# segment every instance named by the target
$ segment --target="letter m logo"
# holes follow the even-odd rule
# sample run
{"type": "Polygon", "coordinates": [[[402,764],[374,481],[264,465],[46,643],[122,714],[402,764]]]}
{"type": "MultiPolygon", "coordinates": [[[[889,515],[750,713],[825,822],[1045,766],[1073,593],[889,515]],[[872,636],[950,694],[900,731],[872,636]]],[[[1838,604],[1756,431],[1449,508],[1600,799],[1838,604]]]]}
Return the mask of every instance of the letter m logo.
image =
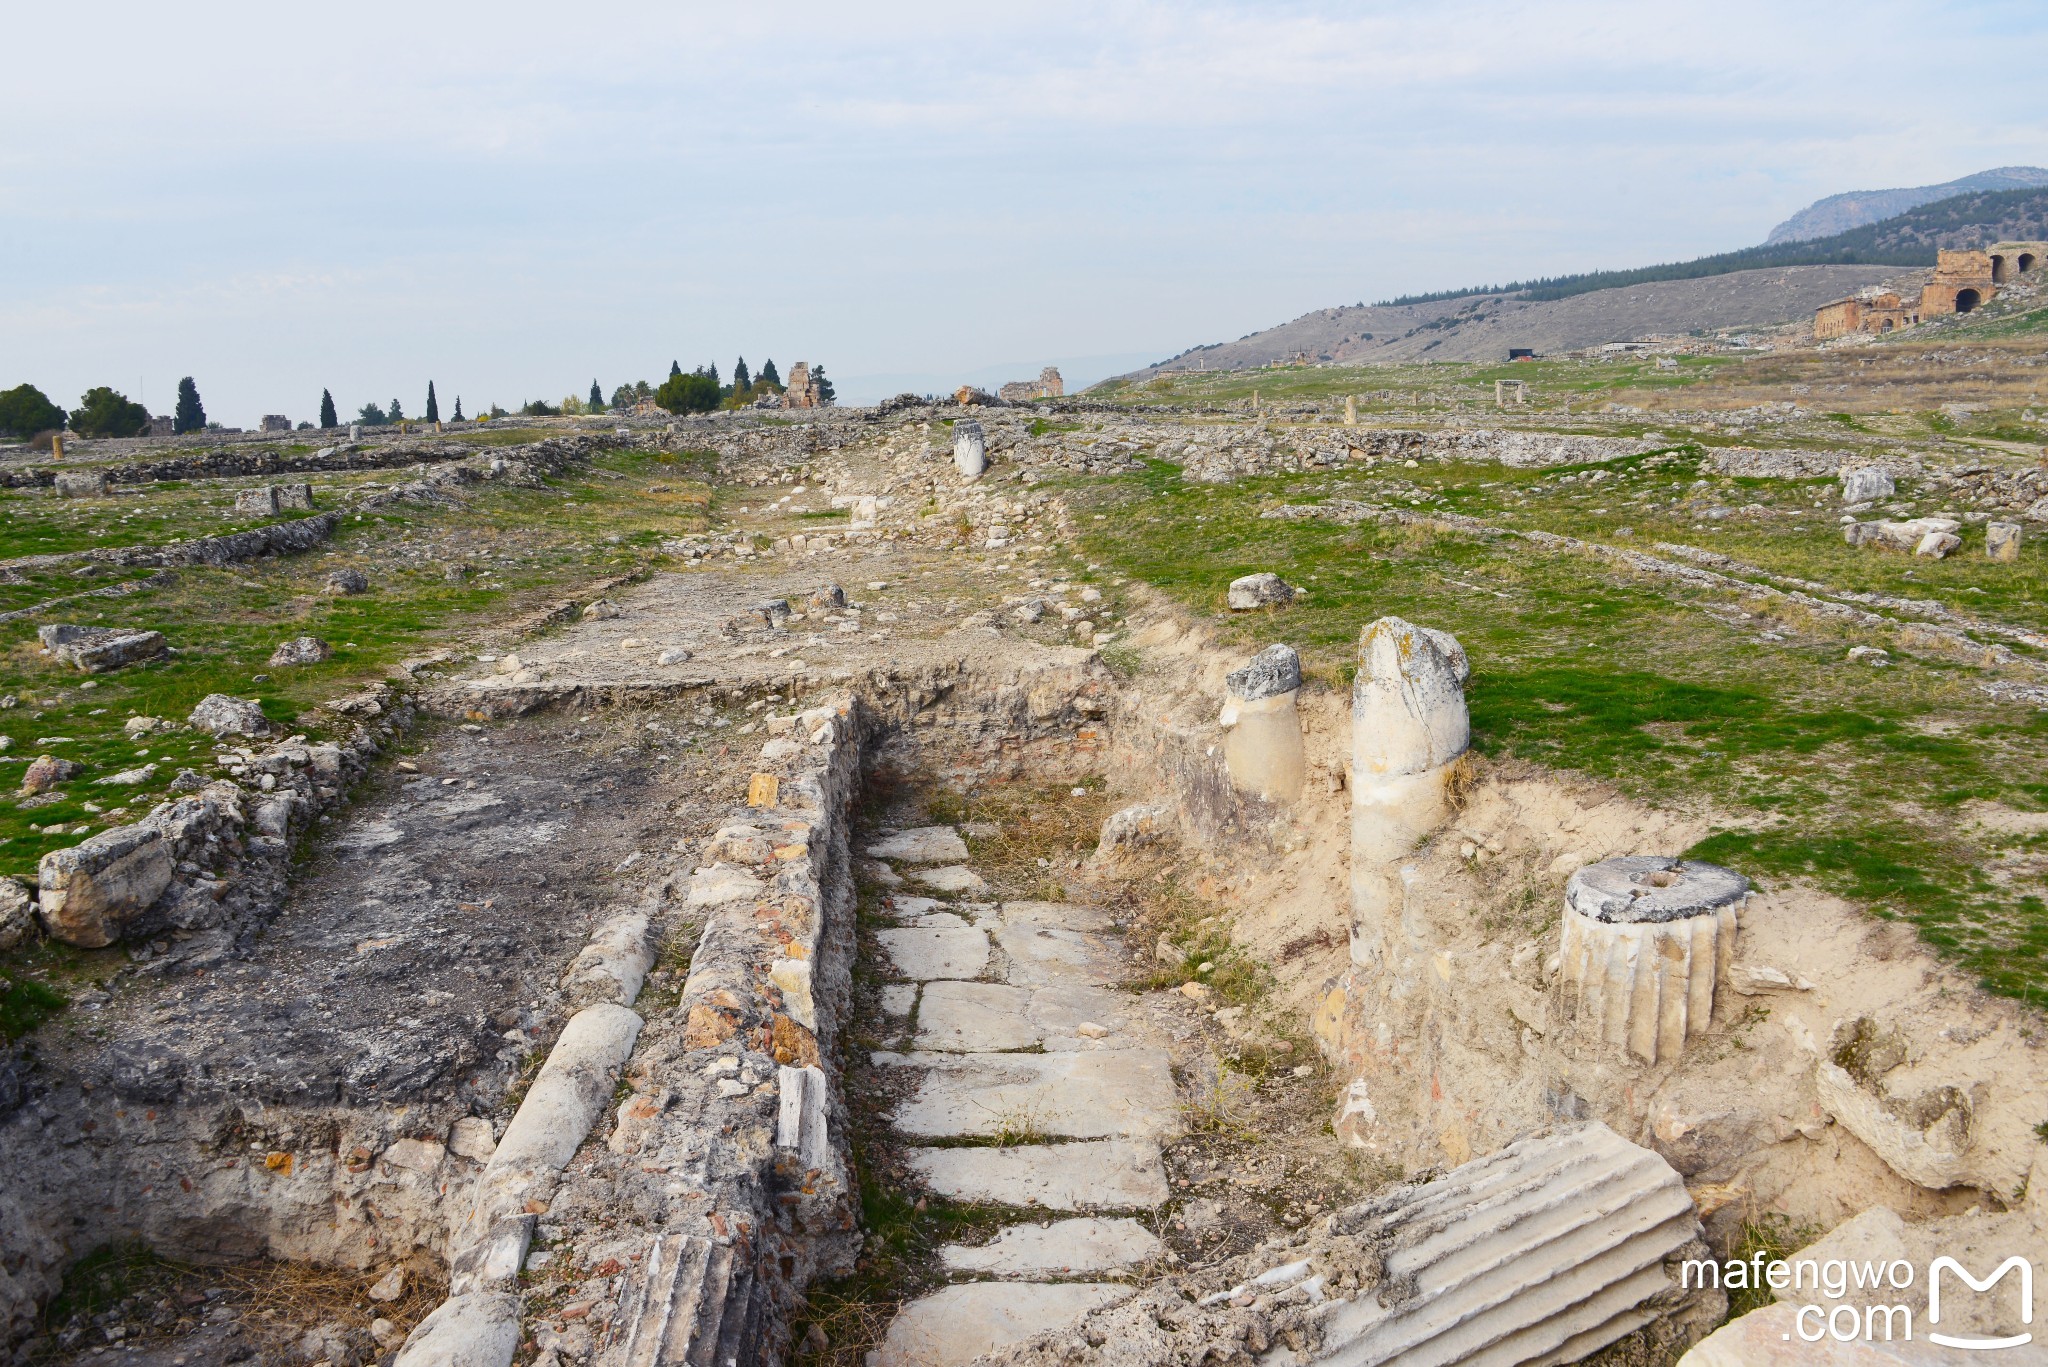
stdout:
{"type": "MultiPolygon", "coordinates": [[[[1985,1279],[1979,1280],[1953,1258],[1946,1256],[1935,1258],[1929,1269],[1929,1303],[1928,1320],[1930,1327],[1939,1323],[1941,1314],[1942,1272],[1950,1270],[1975,1292],[1988,1292],[2010,1271],[2019,1270],[2020,1318],[2022,1323],[2031,1324],[2033,1296],[2031,1263],[2016,1254],[2001,1264],[1985,1279]]],[[[2022,1346],[2031,1342],[2031,1332],[1995,1339],[1956,1337],[1930,1331],[1929,1341],[1946,1347],[1974,1350],[1990,1350],[2022,1346]]]]}

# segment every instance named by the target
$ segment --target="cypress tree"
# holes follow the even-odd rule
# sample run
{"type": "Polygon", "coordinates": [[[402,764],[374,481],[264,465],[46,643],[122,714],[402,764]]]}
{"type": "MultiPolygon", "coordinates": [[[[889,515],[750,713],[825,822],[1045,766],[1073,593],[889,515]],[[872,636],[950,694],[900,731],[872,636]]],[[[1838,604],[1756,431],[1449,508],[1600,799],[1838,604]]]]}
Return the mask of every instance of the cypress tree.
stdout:
{"type": "Polygon", "coordinates": [[[324,388],[320,405],[319,420],[321,428],[333,428],[339,425],[338,414],[330,391],[324,388]]]}
{"type": "Polygon", "coordinates": [[[591,412],[602,412],[606,407],[601,388],[598,382],[594,377],[591,385],[588,403],[591,412]]]}
{"type": "Polygon", "coordinates": [[[206,425],[206,416],[193,378],[188,376],[180,380],[178,385],[173,427],[174,433],[181,434],[203,430],[206,425]]]}
{"type": "Polygon", "coordinates": [[[397,424],[405,419],[399,400],[395,398],[390,403],[386,416],[387,424],[397,424]]]}
{"type": "Polygon", "coordinates": [[[706,365],[701,372],[708,377],[714,386],[720,386],[720,380],[717,368],[714,362],[706,365]]]}
{"type": "Polygon", "coordinates": [[[672,360],[671,370],[668,377],[672,379],[680,377],[682,373],[678,362],[672,360]]]}
{"type": "Polygon", "coordinates": [[[438,422],[440,417],[434,384],[430,380],[426,401],[425,422],[438,422]]]}
{"type": "Polygon", "coordinates": [[[772,384],[779,389],[784,386],[772,358],[764,362],[758,378],[761,383],[772,384]]]}
{"type": "Polygon", "coordinates": [[[452,420],[456,422],[460,422],[465,420],[462,412],[460,396],[458,395],[454,405],[453,417],[452,420]]]}
{"type": "Polygon", "coordinates": [[[748,368],[742,355],[736,361],[733,373],[733,387],[736,392],[746,390],[751,387],[752,382],[748,368]]]}

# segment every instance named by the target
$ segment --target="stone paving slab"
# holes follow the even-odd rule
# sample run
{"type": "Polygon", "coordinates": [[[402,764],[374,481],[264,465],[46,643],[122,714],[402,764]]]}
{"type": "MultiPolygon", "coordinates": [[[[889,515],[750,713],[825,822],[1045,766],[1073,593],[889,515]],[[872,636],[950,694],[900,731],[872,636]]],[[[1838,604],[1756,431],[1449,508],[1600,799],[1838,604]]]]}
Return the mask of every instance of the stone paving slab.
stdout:
{"type": "Polygon", "coordinates": [[[939,1250],[940,1261],[951,1271],[980,1273],[997,1277],[1071,1276],[1114,1271],[1138,1266],[1159,1254],[1163,1242],[1137,1220],[1126,1217],[1084,1217],[1037,1225],[1017,1225],[1004,1228],[995,1239],[982,1246],[946,1245],[939,1250]]]}
{"type": "Polygon", "coordinates": [[[934,981],[924,991],[918,1015],[917,1049],[977,1053],[1026,1049],[1041,1042],[1041,1030],[1029,1019],[1030,990],[994,983],[934,981]]]}
{"type": "Polygon", "coordinates": [[[891,984],[883,987],[880,992],[880,1003],[885,1016],[892,1020],[901,1020],[909,1016],[918,999],[918,988],[913,984],[891,984]]]}
{"type": "Polygon", "coordinates": [[[954,1367],[996,1349],[1077,1321],[1088,1312],[1134,1295],[1134,1288],[1109,1284],[1071,1283],[1057,1285],[981,1282],[948,1287],[907,1304],[893,1322],[874,1361],[877,1367],[954,1367]]]}
{"type": "Polygon", "coordinates": [[[1026,1145],[1007,1148],[949,1148],[912,1150],[907,1158],[911,1169],[933,1192],[955,1200],[1057,1211],[1086,1211],[1154,1209],[1168,1201],[1169,1189],[1159,1145],[1150,1142],[1113,1140],[1051,1145],[1026,1145]]]}
{"type": "Polygon", "coordinates": [[[1161,1044],[1157,1032],[1140,1019],[1137,1001],[1127,994],[1108,988],[1081,985],[1032,988],[1025,1017],[1039,1033],[1039,1041],[1047,1051],[1063,1051],[1136,1048],[1161,1044]]]}
{"type": "Polygon", "coordinates": [[[887,928],[877,932],[877,937],[898,975],[906,979],[921,981],[936,979],[971,979],[979,977],[987,969],[990,951],[988,936],[977,928],[887,928]]]}
{"type": "Polygon", "coordinates": [[[986,890],[987,885],[981,877],[965,866],[952,865],[937,868],[912,870],[911,877],[920,882],[941,892],[952,893],[978,893],[986,890]]]}
{"type": "Polygon", "coordinates": [[[996,932],[996,940],[1010,960],[1008,981],[1022,985],[1111,985],[1126,976],[1123,957],[1117,941],[1100,935],[1035,925],[1013,925],[1006,922],[996,932]]]}
{"type": "Polygon", "coordinates": [[[1000,913],[1003,921],[1011,925],[1037,925],[1077,931],[1105,932],[1112,929],[1116,923],[1106,909],[1077,904],[1039,901],[1013,901],[1002,904],[1000,913]]]}
{"type": "Polygon", "coordinates": [[[866,852],[872,857],[916,864],[936,864],[957,863],[970,857],[965,842],[953,828],[948,826],[929,826],[902,831],[887,836],[869,845],[866,852]]]}
{"type": "Polygon", "coordinates": [[[876,1063],[910,1066],[925,1070],[911,1096],[897,1107],[892,1123],[897,1131],[910,1136],[989,1137],[1020,1130],[1073,1138],[1172,1138],[1184,1131],[1168,1053],[1160,1049],[1136,1048],[1079,1053],[961,1055],[874,1053],[876,1063]]]}

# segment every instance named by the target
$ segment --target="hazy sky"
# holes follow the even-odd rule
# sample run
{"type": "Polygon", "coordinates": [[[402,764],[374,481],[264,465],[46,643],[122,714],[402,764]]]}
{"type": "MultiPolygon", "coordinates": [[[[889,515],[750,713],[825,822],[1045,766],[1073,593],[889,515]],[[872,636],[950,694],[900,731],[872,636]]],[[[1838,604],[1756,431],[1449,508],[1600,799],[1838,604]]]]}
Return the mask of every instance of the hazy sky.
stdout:
{"type": "Polygon", "coordinates": [[[670,361],[822,361],[846,398],[1031,373],[1051,360],[1082,381],[1335,304],[1530,275],[1643,264],[1752,244],[1792,210],[1833,191],[1935,182],[2001,164],[2048,164],[2048,8],[2037,1],[1949,5],[1872,2],[1243,4],[533,4],[70,4],[10,9],[8,78],[0,84],[0,389],[29,379],[69,406],[88,384],[111,383],[167,412],[177,377],[194,374],[215,420],[249,426],[264,411],[311,418],[324,385],[345,410],[397,395],[416,413],[429,379],[470,408],[661,377],[670,361]]]}

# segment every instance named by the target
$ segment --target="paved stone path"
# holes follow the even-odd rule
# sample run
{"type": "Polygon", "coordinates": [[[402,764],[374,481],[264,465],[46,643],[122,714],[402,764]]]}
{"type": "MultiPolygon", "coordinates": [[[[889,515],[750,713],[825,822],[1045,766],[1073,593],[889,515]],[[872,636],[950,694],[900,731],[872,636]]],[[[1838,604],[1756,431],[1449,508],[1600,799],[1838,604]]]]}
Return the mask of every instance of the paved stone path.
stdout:
{"type": "Polygon", "coordinates": [[[1099,1279],[1136,1268],[1163,1251],[1160,1241],[1137,1216],[1160,1207],[1169,1194],[1160,1148],[1182,1133],[1181,1112],[1163,1032],[1150,1021],[1142,999],[1119,989],[1124,967],[1111,921],[1098,909],[1064,903],[972,901],[987,885],[965,862],[965,845],[949,827],[893,833],[869,843],[868,853],[897,867],[908,883],[884,904],[893,925],[877,935],[886,956],[885,1034],[900,1046],[874,1054],[877,1065],[914,1070],[917,1080],[892,1117],[893,1129],[910,1144],[909,1167],[932,1192],[955,1200],[1011,1207],[1015,1219],[985,1246],[948,1245],[938,1254],[955,1283],[905,1305],[886,1335],[876,1367],[946,1367],[1075,1319],[1131,1293],[1129,1285],[1099,1279]],[[964,900],[944,901],[908,892],[909,887],[957,892],[964,900]]]}

